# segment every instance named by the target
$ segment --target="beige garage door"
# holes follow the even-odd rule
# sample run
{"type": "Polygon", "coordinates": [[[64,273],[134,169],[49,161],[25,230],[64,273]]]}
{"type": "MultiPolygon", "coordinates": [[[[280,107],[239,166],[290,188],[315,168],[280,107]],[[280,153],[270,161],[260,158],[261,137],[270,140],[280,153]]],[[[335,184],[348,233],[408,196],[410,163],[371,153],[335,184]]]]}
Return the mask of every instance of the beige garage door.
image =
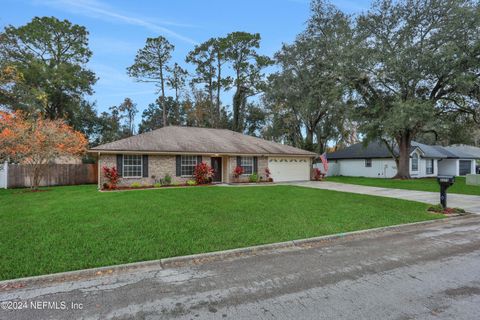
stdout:
{"type": "Polygon", "coordinates": [[[301,181],[310,180],[310,158],[301,158],[279,157],[269,157],[269,161],[268,165],[271,173],[271,175],[275,182],[301,181]]]}

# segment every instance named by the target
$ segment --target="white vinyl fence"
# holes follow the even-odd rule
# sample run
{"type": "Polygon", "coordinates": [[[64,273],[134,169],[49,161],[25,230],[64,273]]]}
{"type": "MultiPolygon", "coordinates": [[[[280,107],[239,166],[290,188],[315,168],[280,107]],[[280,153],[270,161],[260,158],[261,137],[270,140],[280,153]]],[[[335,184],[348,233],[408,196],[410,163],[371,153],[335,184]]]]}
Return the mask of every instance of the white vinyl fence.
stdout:
{"type": "Polygon", "coordinates": [[[0,162],[0,189],[3,188],[7,188],[8,169],[8,163],[5,161],[2,165],[0,162]]]}
{"type": "MultiPolygon", "coordinates": [[[[339,175],[339,164],[337,163],[329,162],[328,165],[327,177],[330,176],[335,176],[339,175]]],[[[318,163],[313,164],[313,168],[317,168],[324,172],[324,167],[322,163],[320,162],[318,163]]]]}

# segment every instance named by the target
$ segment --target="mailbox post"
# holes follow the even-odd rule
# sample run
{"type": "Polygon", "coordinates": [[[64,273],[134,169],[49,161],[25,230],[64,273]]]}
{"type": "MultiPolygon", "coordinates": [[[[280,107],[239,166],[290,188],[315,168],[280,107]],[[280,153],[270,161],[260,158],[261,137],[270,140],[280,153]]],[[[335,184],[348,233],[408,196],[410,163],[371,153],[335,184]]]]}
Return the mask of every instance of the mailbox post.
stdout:
{"type": "Polygon", "coordinates": [[[448,208],[447,207],[447,195],[446,190],[453,184],[455,180],[455,176],[437,176],[437,180],[440,186],[440,201],[443,208],[444,209],[448,208]]]}

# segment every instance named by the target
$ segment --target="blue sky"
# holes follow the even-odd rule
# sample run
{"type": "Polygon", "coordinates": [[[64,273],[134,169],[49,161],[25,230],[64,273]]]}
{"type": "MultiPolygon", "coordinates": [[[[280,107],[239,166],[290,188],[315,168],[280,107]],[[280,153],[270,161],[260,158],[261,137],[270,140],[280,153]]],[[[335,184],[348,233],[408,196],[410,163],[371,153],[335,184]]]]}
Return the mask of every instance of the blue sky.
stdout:
{"type": "MultiPolygon", "coordinates": [[[[125,97],[130,97],[136,103],[139,110],[138,121],[144,108],[156,99],[157,95],[153,84],[139,83],[128,77],[125,69],[132,64],[137,50],[143,46],[147,37],[165,36],[175,47],[172,62],[178,62],[192,72],[194,70],[184,62],[185,55],[196,45],[212,37],[223,36],[232,31],[260,32],[262,39],[260,53],[271,56],[285,43],[293,41],[296,35],[304,29],[305,23],[309,16],[309,0],[303,0],[206,0],[202,1],[194,0],[119,1],[96,0],[2,0],[2,15],[0,15],[0,26],[12,25],[19,26],[28,23],[34,16],[54,16],[60,19],[67,19],[76,24],[85,26],[89,32],[90,45],[93,55],[88,67],[95,72],[99,79],[94,88],[96,93],[87,99],[96,102],[98,111],[107,110],[110,106],[120,104],[125,97]]],[[[369,0],[340,0],[333,2],[341,9],[350,13],[359,12],[368,8],[369,0]]],[[[222,97],[224,104],[231,105],[231,95],[227,93],[222,97]]]]}

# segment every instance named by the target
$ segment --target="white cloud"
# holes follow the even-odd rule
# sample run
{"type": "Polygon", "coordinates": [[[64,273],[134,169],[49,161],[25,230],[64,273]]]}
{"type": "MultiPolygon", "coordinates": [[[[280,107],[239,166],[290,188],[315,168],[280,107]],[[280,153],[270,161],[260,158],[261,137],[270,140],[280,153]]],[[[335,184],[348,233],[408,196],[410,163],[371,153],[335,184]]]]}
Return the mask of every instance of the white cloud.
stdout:
{"type": "Polygon", "coordinates": [[[141,42],[137,43],[126,41],[120,40],[115,38],[105,37],[100,36],[100,37],[96,36],[92,34],[91,39],[90,37],[89,45],[91,49],[95,54],[102,53],[113,54],[111,53],[133,55],[137,52],[138,47],[139,48],[145,44],[141,42]]]}
{"type": "Polygon", "coordinates": [[[35,3],[50,6],[59,9],[87,16],[93,18],[109,21],[113,21],[131,25],[139,26],[156,32],[165,34],[191,44],[197,44],[196,41],[188,37],[178,33],[164,26],[192,27],[191,25],[178,23],[170,21],[160,21],[156,20],[156,23],[151,22],[150,20],[142,17],[137,17],[131,16],[117,12],[114,8],[108,6],[96,0],[56,0],[42,1],[34,0],[35,3]]]}
{"type": "Polygon", "coordinates": [[[103,63],[89,63],[89,68],[95,71],[96,75],[99,79],[95,85],[96,90],[102,88],[102,92],[109,92],[101,95],[102,98],[115,97],[154,95],[158,94],[158,91],[153,84],[137,82],[126,74],[126,70],[119,70],[119,69],[103,63]]]}
{"type": "Polygon", "coordinates": [[[93,70],[99,79],[97,82],[98,85],[109,86],[116,86],[124,84],[130,84],[134,81],[127,76],[126,70],[119,70],[111,66],[101,63],[89,63],[88,66],[91,70],[93,70]]]}

